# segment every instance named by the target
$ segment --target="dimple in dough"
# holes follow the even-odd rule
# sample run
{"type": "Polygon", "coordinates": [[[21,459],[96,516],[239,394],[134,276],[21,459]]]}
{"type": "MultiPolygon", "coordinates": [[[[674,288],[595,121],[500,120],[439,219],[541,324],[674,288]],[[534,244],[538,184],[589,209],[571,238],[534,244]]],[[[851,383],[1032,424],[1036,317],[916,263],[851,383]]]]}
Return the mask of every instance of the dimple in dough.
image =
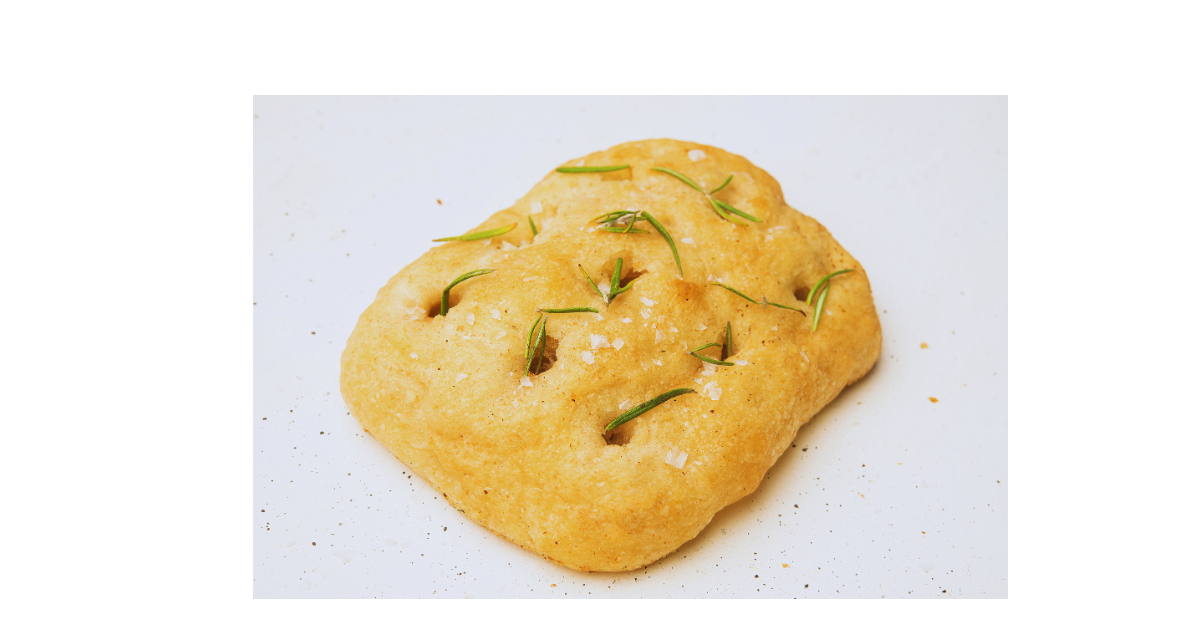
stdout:
{"type": "Polygon", "coordinates": [[[604,173],[570,174],[551,172],[510,208],[494,214],[473,232],[518,222],[517,228],[494,239],[437,245],[390,279],[359,319],[342,356],[341,388],[345,403],[364,428],[464,514],[514,543],[569,568],[588,571],[625,571],[651,564],[696,536],[720,509],[753,492],[803,424],[875,364],[881,349],[881,331],[866,272],[821,224],[787,206],[777,181],[742,157],[710,146],[671,139],[625,143],[581,158],[585,165],[630,164],[632,168],[604,173]],[[684,270],[681,277],[666,241],[645,222],[649,234],[612,234],[589,222],[604,211],[625,209],[648,211],[673,235],[684,270]],[[524,378],[524,341],[538,309],[591,305],[601,312],[550,315],[546,362],[541,373],[524,378]],[[714,196],[763,220],[738,226],[717,216],[703,194],[653,166],[681,171],[709,191],[733,174],[733,180],[714,196]],[[634,286],[606,307],[576,268],[580,263],[597,283],[607,282],[618,256],[634,286]],[[687,354],[688,349],[722,339],[727,320],[733,331],[732,367],[713,367],[687,354]],[[817,331],[810,330],[813,310],[800,299],[823,275],[846,267],[857,270],[833,279],[817,331]],[[679,386],[695,388],[607,434],[604,426],[629,408],[679,386]],[[441,290],[455,277],[481,267],[496,271],[455,286],[448,315],[438,316],[441,290]],[[806,314],[749,302],[711,283],[718,280],[754,297],[801,308],[806,314]],[[699,148],[707,157],[695,162],[688,153],[699,148]],[[540,232],[534,237],[526,219],[532,216],[540,232]]]}

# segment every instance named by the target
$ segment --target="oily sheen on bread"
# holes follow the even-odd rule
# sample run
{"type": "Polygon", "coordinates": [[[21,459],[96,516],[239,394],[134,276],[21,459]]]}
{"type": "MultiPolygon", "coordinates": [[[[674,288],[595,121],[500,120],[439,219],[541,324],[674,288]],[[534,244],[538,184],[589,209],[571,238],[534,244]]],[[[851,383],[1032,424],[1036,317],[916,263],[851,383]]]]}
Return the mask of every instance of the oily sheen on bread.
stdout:
{"type": "MultiPolygon", "coordinates": [[[[346,404],[361,425],[465,515],[521,547],[575,570],[620,571],[644,567],[696,536],[719,510],[753,491],[805,422],[872,367],[881,350],[881,331],[866,271],[817,221],[787,206],[776,179],[741,157],[711,146],[671,140],[650,140],[623,144],[563,164],[568,167],[629,164],[629,168],[601,173],[549,173],[512,207],[492,215],[472,233],[518,223],[516,229],[489,239],[438,244],[391,278],[361,316],[342,356],[341,390],[346,404]],[[541,372],[525,375],[527,338],[539,308],[594,307],[599,313],[552,314],[548,320],[541,372]],[[635,224],[647,233],[611,233],[593,219],[616,209],[649,212],[675,241],[679,267],[665,238],[646,221],[635,224]],[[723,339],[727,321],[732,334],[731,367],[700,361],[688,350],[723,339]],[[687,387],[696,392],[677,396],[614,430],[604,430],[614,417],[669,390],[687,387]],[[579,271],[579,265],[605,290],[618,257],[631,288],[606,304],[579,271]],[[816,308],[802,301],[822,276],[841,269],[855,269],[830,280],[818,329],[811,330],[816,308]],[[718,215],[706,194],[733,176],[713,197],[762,220],[737,224],[718,215]],[[442,289],[465,272],[486,268],[496,270],[454,286],[447,315],[439,315],[442,289]],[[751,302],[713,282],[798,310],[751,302]],[[703,192],[653,167],[670,169],[694,180],[703,192]]],[[[719,359],[718,347],[700,353],[719,359]]]]}

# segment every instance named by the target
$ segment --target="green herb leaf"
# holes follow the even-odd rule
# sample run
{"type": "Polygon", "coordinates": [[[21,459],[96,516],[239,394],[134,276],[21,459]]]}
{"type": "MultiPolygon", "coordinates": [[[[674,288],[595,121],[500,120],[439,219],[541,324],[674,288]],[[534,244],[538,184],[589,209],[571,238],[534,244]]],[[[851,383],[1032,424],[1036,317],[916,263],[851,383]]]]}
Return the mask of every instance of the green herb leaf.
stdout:
{"type": "Polygon", "coordinates": [[[753,303],[760,303],[745,294],[727,285],[717,282],[712,282],[710,284],[722,287],[732,292],[753,303]]]}
{"type": "Polygon", "coordinates": [[[724,361],[733,353],[732,346],[732,335],[730,322],[727,321],[727,325],[725,331],[725,336],[722,348],[721,360],[724,361]]]}
{"type": "Polygon", "coordinates": [[[636,215],[637,211],[625,210],[618,211],[610,211],[600,215],[590,220],[590,222],[607,223],[628,215],[636,215]]]}
{"type": "Polygon", "coordinates": [[[599,311],[592,307],[568,307],[566,308],[551,309],[539,308],[538,311],[549,314],[554,313],[560,314],[565,313],[575,313],[584,312],[599,313],[599,311]]]}
{"type": "Polygon", "coordinates": [[[763,303],[769,305],[799,312],[806,317],[807,315],[804,311],[798,308],[767,301],[764,295],[763,303]]]}
{"type": "Polygon", "coordinates": [[[605,431],[610,431],[619,426],[634,419],[670,399],[688,393],[694,393],[696,390],[689,388],[677,388],[664,393],[646,402],[636,406],[630,409],[616,418],[606,426],[605,431]]]}
{"type": "Polygon", "coordinates": [[[729,213],[722,208],[718,201],[708,196],[708,200],[718,215],[725,220],[741,225],[746,225],[734,219],[729,213]]]}
{"type": "Polygon", "coordinates": [[[649,232],[643,229],[633,228],[631,223],[631,225],[624,228],[613,226],[604,226],[599,229],[613,233],[619,233],[624,234],[628,233],[637,234],[648,234],[649,232]]]}
{"type": "Polygon", "coordinates": [[[812,332],[816,330],[822,313],[823,305],[829,290],[829,283],[826,283],[824,288],[817,302],[815,316],[812,325],[812,332]]]}
{"type": "Polygon", "coordinates": [[[510,225],[490,230],[457,236],[434,239],[433,242],[460,241],[470,241],[484,239],[504,234],[510,231],[516,227],[519,223],[514,223],[510,225]]]}
{"type": "Polygon", "coordinates": [[[443,290],[440,308],[440,315],[444,316],[447,314],[449,306],[449,294],[451,289],[458,284],[468,279],[494,272],[494,269],[481,269],[466,273],[460,276],[453,281],[443,290]]]}
{"type": "MultiPolygon", "coordinates": [[[[525,344],[525,354],[527,361],[531,355],[532,350],[530,346],[533,339],[534,332],[544,316],[539,314],[533,325],[528,332],[525,344]]],[[[529,371],[527,366],[526,373],[529,371]]]]}
{"type": "Polygon", "coordinates": [[[533,368],[535,372],[539,370],[543,358],[546,340],[546,325],[549,317],[540,315],[530,332],[530,338],[533,342],[532,348],[528,347],[528,341],[526,352],[527,360],[524,375],[528,375],[531,368],[533,368]],[[535,339],[533,335],[533,329],[539,329],[535,339]],[[533,359],[537,357],[537,366],[534,368],[533,359]],[[541,326],[537,326],[540,320],[541,326]]]}
{"type": "Polygon", "coordinates": [[[527,216],[528,222],[534,236],[536,237],[539,233],[537,228],[532,219],[531,215],[527,216]]]}
{"type": "MultiPolygon", "coordinates": [[[[717,342],[713,342],[701,346],[690,351],[689,354],[707,363],[725,366],[732,366],[736,364],[724,361],[715,359],[702,355],[698,354],[699,351],[710,347],[723,345],[717,342]]],[[[726,357],[722,357],[723,360],[726,357]]]]}
{"type": "Polygon", "coordinates": [[[714,194],[728,185],[728,183],[732,180],[733,176],[732,173],[721,185],[711,191],[707,194],[714,194]]]}
{"type": "MultiPolygon", "coordinates": [[[[832,278],[838,275],[854,271],[854,269],[844,269],[829,274],[820,279],[820,280],[809,293],[807,297],[806,304],[811,305],[814,298],[821,289],[822,285],[826,284],[832,278]]],[[[814,322],[814,330],[815,328],[815,320],[814,322]]]]}
{"type": "Polygon", "coordinates": [[[627,163],[622,165],[598,166],[566,167],[560,167],[555,170],[560,173],[590,173],[615,171],[630,168],[627,163]]]}
{"type": "Polygon", "coordinates": [[[652,167],[652,170],[663,172],[673,176],[679,179],[691,187],[701,192],[705,192],[695,182],[688,177],[671,169],[660,167],[652,167]]]}
{"type": "Polygon", "coordinates": [[[594,290],[601,298],[606,304],[609,303],[608,297],[602,292],[590,277],[584,269],[581,264],[576,263],[579,269],[594,290]]]}
{"type": "Polygon", "coordinates": [[[654,227],[666,240],[672,252],[681,276],[683,275],[682,267],[676,246],[672,237],[661,224],[651,215],[647,212],[643,211],[639,215],[650,222],[654,227]]]}
{"type": "Polygon", "coordinates": [[[623,258],[618,258],[614,266],[607,302],[611,303],[616,296],[631,289],[632,282],[637,278],[632,279],[623,287],[620,286],[621,276],[621,272],[623,264],[623,258]]]}
{"type": "Polygon", "coordinates": [[[712,199],[713,202],[725,210],[732,213],[752,221],[761,223],[763,221],[756,217],[738,209],[720,200],[712,199]]]}

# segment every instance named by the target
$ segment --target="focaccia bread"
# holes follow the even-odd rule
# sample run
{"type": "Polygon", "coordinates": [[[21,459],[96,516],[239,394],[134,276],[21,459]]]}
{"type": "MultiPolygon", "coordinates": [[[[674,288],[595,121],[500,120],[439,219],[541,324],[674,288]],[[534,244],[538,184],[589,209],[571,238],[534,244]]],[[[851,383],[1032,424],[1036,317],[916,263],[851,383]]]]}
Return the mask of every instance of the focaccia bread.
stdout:
{"type": "MultiPolygon", "coordinates": [[[[473,233],[518,223],[515,229],[493,238],[439,244],[392,277],[362,314],[342,356],[341,391],[350,411],[366,430],[467,516],[509,540],[564,566],[589,572],[638,569],[666,555],[697,535],[721,509],[753,491],[805,422],[872,367],[881,351],[881,330],[866,273],[818,222],[787,206],[776,179],[741,157],[710,146],[671,140],[630,142],[568,162],[564,167],[631,165],[618,171],[577,173],[551,172],[510,208],[492,215],[473,233]],[[584,306],[600,311],[547,315],[541,366],[526,371],[531,328],[543,309],[584,306]],[[678,248],[678,265],[667,239],[646,218],[627,233],[608,232],[595,218],[613,211],[648,212],[678,248]],[[605,425],[635,406],[676,388],[693,388],[609,432],[605,425]],[[726,367],[704,362],[688,351],[708,343],[723,343],[728,321],[732,344],[726,367]],[[629,288],[606,304],[579,267],[605,292],[618,257],[629,288]],[[842,269],[854,269],[828,280],[818,327],[812,329],[818,300],[803,301],[821,278],[842,269]],[[486,268],[495,271],[466,280],[451,289],[448,313],[440,316],[442,290],[463,273],[486,268]],[[709,197],[761,220],[722,217],[709,197]],[[694,179],[698,189],[656,166],[694,179]],[[754,303],[714,283],[721,283],[754,299],[754,303]]],[[[696,352],[720,361],[720,347],[696,352]]]]}

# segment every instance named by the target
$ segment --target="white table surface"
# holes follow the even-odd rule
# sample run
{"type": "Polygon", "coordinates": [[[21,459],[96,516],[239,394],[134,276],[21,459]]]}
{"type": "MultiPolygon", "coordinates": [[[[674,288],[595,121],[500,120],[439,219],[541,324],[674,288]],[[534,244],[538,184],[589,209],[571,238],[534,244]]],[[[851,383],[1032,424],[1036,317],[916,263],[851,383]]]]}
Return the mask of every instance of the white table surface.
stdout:
{"type": "Polygon", "coordinates": [[[992,98],[260,98],[254,100],[254,594],[259,598],[720,597],[809,598],[1008,597],[1007,211],[1007,100],[992,98]],[[778,179],[790,205],[822,222],[868,271],[885,336],[882,357],[871,373],[807,423],[755,493],[720,512],[698,537],[651,567],[624,574],[585,574],[559,567],[494,535],[448,506],[349,417],[338,387],[340,355],[358,317],[387,279],[430,247],[432,238],[464,232],[520,197],[550,169],[569,159],[626,141],[665,136],[706,143],[743,155],[778,179]]]}

